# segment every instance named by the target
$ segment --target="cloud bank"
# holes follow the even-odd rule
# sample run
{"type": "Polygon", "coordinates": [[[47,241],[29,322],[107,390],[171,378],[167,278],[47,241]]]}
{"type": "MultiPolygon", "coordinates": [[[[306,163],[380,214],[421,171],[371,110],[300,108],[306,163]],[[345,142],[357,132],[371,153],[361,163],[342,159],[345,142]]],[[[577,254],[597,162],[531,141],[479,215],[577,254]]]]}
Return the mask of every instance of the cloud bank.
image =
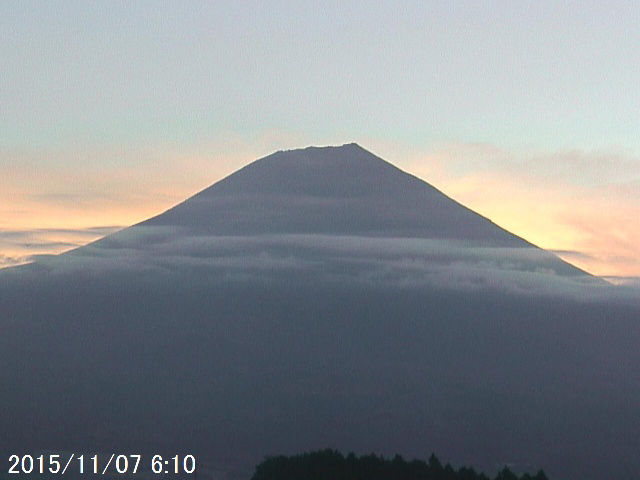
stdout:
{"type": "Polygon", "coordinates": [[[123,272],[149,279],[155,277],[171,278],[177,276],[189,282],[247,281],[251,279],[261,282],[280,281],[290,278],[303,278],[339,284],[384,285],[395,288],[409,288],[444,289],[463,292],[476,291],[500,291],[528,296],[558,296],[587,301],[627,302],[638,296],[633,283],[615,286],[596,277],[581,274],[546,251],[532,248],[476,247],[464,242],[410,238],[385,238],[321,235],[286,235],[222,236],[194,234],[177,227],[139,226],[64,255],[39,257],[33,272],[45,272],[53,277],[78,275],[98,278],[116,276],[123,272]]]}

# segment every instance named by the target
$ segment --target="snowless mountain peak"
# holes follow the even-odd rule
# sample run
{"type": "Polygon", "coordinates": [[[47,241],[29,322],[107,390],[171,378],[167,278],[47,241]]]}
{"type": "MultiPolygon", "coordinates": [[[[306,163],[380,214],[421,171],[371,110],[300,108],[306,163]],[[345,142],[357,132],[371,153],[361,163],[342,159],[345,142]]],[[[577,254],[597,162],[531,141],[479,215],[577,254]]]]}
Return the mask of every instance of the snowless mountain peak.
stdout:
{"type": "Polygon", "coordinates": [[[468,241],[478,245],[523,247],[532,245],[506,231],[448,197],[429,184],[403,171],[354,143],[333,147],[316,147],[276,152],[253,162],[166,212],[143,223],[145,225],[170,225],[212,232],[221,235],[239,235],[272,233],[287,234],[315,234],[454,239],[468,241]]]}

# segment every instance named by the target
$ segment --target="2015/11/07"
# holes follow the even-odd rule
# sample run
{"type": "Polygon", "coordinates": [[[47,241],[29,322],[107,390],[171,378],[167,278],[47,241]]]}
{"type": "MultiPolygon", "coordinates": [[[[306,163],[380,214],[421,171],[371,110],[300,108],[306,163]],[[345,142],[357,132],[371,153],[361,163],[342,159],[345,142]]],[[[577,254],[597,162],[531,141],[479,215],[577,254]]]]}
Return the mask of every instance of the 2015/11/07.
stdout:
{"type": "MultiPolygon", "coordinates": [[[[84,454],[76,457],[73,453],[66,462],[61,462],[59,453],[34,457],[30,455],[10,455],[8,474],[22,474],[38,473],[65,474],[75,457],[74,465],[78,467],[77,473],[105,474],[112,464],[116,472],[120,474],[129,473],[133,474],[137,473],[142,455],[111,455],[104,468],[100,468],[98,455],[91,456],[87,465],[90,471],[85,472],[84,454]]],[[[155,473],[185,473],[190,474],[194,472],[196,467],[195,457],[187,454],[180,463],[180,456],[176,455],[165,461],[160,455],[154,455],[151,461],[151,470],[155,473]],[[167,468],[171,466],[175,467],[171,471],[167,468]]]]}

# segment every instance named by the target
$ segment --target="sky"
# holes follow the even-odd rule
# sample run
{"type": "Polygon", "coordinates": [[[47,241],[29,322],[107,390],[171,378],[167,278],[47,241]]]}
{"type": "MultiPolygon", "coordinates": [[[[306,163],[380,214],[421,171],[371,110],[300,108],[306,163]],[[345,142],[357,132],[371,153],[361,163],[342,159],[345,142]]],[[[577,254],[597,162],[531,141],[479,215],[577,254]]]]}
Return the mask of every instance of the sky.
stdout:
{"type": "Polygon", "coordinates": [[[20,1],[5,0],[0,7],[0,267],[29,261],[35,255],[61,252],[155,215],[256,159],[276,150],[354,142],[426,181],[505,228],[591,272],[621,282],[637,281],[640,273],[640,97],[636,75],[640,65],[640,10],[631,2],[491,2],[358,2],[20,1]]]}

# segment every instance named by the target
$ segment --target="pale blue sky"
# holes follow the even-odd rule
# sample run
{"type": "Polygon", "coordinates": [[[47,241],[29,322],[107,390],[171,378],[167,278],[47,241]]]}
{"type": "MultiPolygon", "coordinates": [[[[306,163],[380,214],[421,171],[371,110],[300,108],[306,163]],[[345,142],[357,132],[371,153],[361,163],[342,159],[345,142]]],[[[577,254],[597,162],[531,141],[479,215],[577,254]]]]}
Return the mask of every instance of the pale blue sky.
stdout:
{"type": "Polygon", "coordinates": [[[375,137],[422,147],[439,142],[484,142],[511,147],[604,149],[613,146],[640,152],[640,8],[632,2],[450,2],[174,2],[4,1],[0,7],[0,146],[32,148],[86,144],[139,144],[162,141],[189,145],[230,131],[250,138],[259,131],[280,130],[312,138],[375,137]]]}
{"type": "MultiPolygon", "coordinates": [[[[3,0],[0,5],[0,230],[100,228],[112,225],[126,225],[153,215],[254,159],[278,149],[356,142],[424,179],[508,229],[550,249],[572,251],[599,259],[598,272],[640,275],[640,131],[640,8],[636,2],[608,1],[407,1],[403,2],[77,1],[3,0]]],[[[19,261],[0,241],[0,265],[19,261]]]]}

